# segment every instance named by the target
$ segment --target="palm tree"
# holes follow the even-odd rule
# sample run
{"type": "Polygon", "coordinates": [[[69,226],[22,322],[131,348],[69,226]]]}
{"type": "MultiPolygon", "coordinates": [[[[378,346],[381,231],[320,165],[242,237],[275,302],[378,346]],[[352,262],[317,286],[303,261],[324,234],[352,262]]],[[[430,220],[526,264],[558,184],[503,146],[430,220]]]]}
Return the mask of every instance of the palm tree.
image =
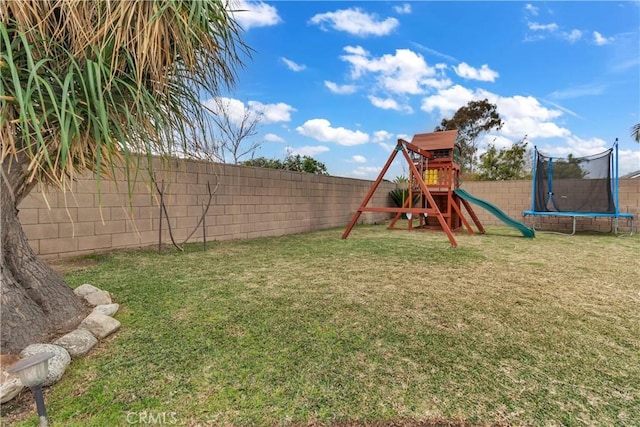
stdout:
{"type": "Polygon", "coordinates": [[[635,141],[640,143],[640,122],[632,127],[631,134],[635,141]]]}
{"type": "Polygon", "coordinates": [[[219,94],[221,88],[233,85],[244,55],[251,53],[241,38],[241,30],[223,0],[109,1],[10,0],[0,2],[0,132],[2,163],[0,179],[1,236],[2,244],[0,279],[2,324],[0,344],[4,352],[17,351],[32,342],[75,327],[85,313],[85,308],[62,279],[45,263],[38,259],[30,248],[17,216],[19,203],[39,184],[68,190],[74,177],[87,170],[100,175],[113,175],[119,166],[127,176],[140,166],[139,159],[151,158],[151,154],[170,152],[207,124],[200,102],[201,94],[219,94]]]}

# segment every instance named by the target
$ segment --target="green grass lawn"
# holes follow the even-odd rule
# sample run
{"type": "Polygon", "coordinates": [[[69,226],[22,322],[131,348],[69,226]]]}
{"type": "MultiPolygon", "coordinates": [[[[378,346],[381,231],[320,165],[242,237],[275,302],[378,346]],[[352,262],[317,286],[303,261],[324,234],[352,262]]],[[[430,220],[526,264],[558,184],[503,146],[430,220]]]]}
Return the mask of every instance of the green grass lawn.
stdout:
{"type": "MultiPolygon", "coordinates": [[[[116,315],[123,329],[97,346],[88,357],[72,362],[62,381],[46,391],[47,406],[53,425],[88,426],[127,425],[145,414],[179,425],[297,425],[394,420],[448,420],[473,424],[536,425],[640,425],[640,239],[586,234],[570,237],[545,234],[526,240],[510,229],[490,226],[486,235],[457,235],[459,248],[451,248],[444,233],[388,231],[384,226],[358,226],[347,240],[340,240],[342,229],[247,241],[212,242],[204,253],[201,244],[190,246],[186,252],[127,251],[94,257],[97,263],[70,269],[65,278],[74,287],[87,282],[109,291],[122,310],[116,315]]],[[[35,425],[37,418],[29,413],[24,425],[35,425]]]]}

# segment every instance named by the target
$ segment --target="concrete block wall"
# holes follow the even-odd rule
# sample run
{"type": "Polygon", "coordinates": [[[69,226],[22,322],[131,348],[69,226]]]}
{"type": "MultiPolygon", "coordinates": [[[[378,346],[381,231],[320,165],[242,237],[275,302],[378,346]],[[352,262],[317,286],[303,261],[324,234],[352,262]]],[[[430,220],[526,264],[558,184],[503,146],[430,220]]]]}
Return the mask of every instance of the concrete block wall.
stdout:
{"type": "MultiPolygon", "coordinates": [[[[371,186],[372,181],[322,176],[294,172],[192,161],[175,161],[171,164],[156,164],[158,186],[164,187],[163,198],[174,238],[180,244],[193,232],[189,242],[203,241],[202,227],[195,228],[209,199],[207,183],[212,191],[211,205],[205,218],[206,240],[244,239],[304,232],[325,228],[346,226],[371,186]]],[[[129,198],[126,181],[102,179],[98,195],[96,179],[88,176],[76,180],[67,192],[53,191],[34,191],[20,206],[20,218],[30,242],[36,253],[46,258],[68,257],[116,249],[157,245],[161,233],[163,244],[170,244],[170,238],[166,218],[160,231],[159,194],[151,183],[138,179],[129,198]]],[[[465,182],[462,187],[475,196],[493,203],[512,217],[531,225],[532,217],[523,218],[522,212],[531,208],[531,181],[465,182]]],[[[635,214],[636,222],[640,222],[640,179],[620,179],[620,211],[635,214]]],[[[609,231],[611,226],[609,219],[578,218],[578,230],[609,231]]],[[[537,219],[537,227],[562,231],[571,230],[571,218],[549,218],[537,219]]],[[[369,206],[390,206],[389,191],[397,186],[392,183],[382,182],[369,206]]],[[[485,225],[502,225],[500,221],[482,208],[474,207],[480,219],[485,225]]],[[[381,222],[389,218],[389,214],[364,213],[359,223],[381,222]]],[[[627,221],[621,221],[620,228],[627,231],[627,221]]]]}
{"type": "MultiPolygon", "coordinates": [[[[465,182],[461,187],[475,196],[491,202],[513,218],[523,222],[530,226],[533,220],[531,216],[523,217],[523,210],[531,210],[531,180],[519,180],[517,181],[489,181],[465,182]]],[[[631,213],[635,216],[636,224],[640,221],[640,179],[619,179],[619,212],[631,213]]],[[[536,222],[537,229],[565,232],[572,230],[572,219],[556,217],[537,217],[536,222]]],[[[577,218],[576,229],[582,231],[592,230],[605,232],[611,230],[611,220],[607,218],[577,218]]],[[[483,224],[492,225],[504,225],[501,221],[482,208],[474,206],[474,210],[483,224]]],[[[621,231],[629,231],[628,221],[621,219],[619,226],[621,231]]]]}
{"type": "MultiPolygon", "coordinates": [[[[156,182],[163,191],[162,201],[166,207],[173,238],[180,244],[193,232],[189,242],[204,241],[202,225],[196,228],[209,199],[208,185],[212,192],[211,203],[204,221],[207,241],[234,239],[245,239],[304,232],[326,228],[346,226],[359,206],[371,186],[372,181],[308,174],[304,173],[182,160],[169,164],[156,164],[156,182]]],[[[96,180],[88,176],[77,180],[68,191],[35,191],[21,203],[19,216],[30,242],[36,253],[46,258],[70,257],[113,249],[157,245],[161,234],[163,243],[170,244],[169,228],[165,217],[160,232],[160,195],[154,184],[137,179],[129,198],[126,180],[101,180],[99,195],[96,180]]],[[[369,206],[389,206],[388,192],[396,186],[391,183],[382,183],[369,206]]],[[[389,214],[364,213],[358,223],[381,222],[388,218],[389,214]]]]}

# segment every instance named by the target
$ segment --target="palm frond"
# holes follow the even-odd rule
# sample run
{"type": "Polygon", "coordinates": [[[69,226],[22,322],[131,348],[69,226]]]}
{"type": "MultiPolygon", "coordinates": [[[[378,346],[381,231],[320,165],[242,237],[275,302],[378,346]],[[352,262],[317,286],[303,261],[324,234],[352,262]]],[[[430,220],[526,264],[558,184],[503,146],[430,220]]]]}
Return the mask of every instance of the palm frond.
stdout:
{"type": "Polygon", "coordinates": [[[640,123],[639,123],[635,125],[634,125],[631,130],[631,135],[635,142],[640,142],[640,123]]]}
{"type": "Polygon", "coordinates": [[[24,0],[0,2],[0,131],[2,161],[15,159],[19,152],[28,156],[31,178],[60,186],[69,178],[86,169],[108,174],[115,162],[122,161],[127,169],[132,165],[134,154],[170,152],[178,143],[185,146],[195,127],[206,128],[206,113],[200,105],[200,94],[215,95],[224,87],[231,87],[236,81],[236,70],[251,53],[241,38],[241,31],[223,1],[215,0],[119,1],[87,0],[24,0]]]}

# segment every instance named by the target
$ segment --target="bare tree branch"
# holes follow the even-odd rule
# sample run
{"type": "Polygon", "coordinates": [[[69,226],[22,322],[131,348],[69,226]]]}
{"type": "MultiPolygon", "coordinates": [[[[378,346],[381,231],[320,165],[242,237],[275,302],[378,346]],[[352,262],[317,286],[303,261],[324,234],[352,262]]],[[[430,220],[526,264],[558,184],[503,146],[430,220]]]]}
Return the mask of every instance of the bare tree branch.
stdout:
{"type": "Polygon", "coordinates": [[[239,164],[244,157],[253,154],[257,148],[261,147],[262,141],[252,141],[251,138],[258,134],[259,129],[259,125],[263,117],[263,112],[254,110],[243,104],[241,112],[235,110],[231,104],[231,100],[225,98],[217,97],[215,100],[215,105],[213,109],[209,109],[212,115],[212,120],[218,130],[213,133],[214,137],[214,142],[217,148],[217,157],[223,162],[229,161],[235,164],[239,164]]]}

